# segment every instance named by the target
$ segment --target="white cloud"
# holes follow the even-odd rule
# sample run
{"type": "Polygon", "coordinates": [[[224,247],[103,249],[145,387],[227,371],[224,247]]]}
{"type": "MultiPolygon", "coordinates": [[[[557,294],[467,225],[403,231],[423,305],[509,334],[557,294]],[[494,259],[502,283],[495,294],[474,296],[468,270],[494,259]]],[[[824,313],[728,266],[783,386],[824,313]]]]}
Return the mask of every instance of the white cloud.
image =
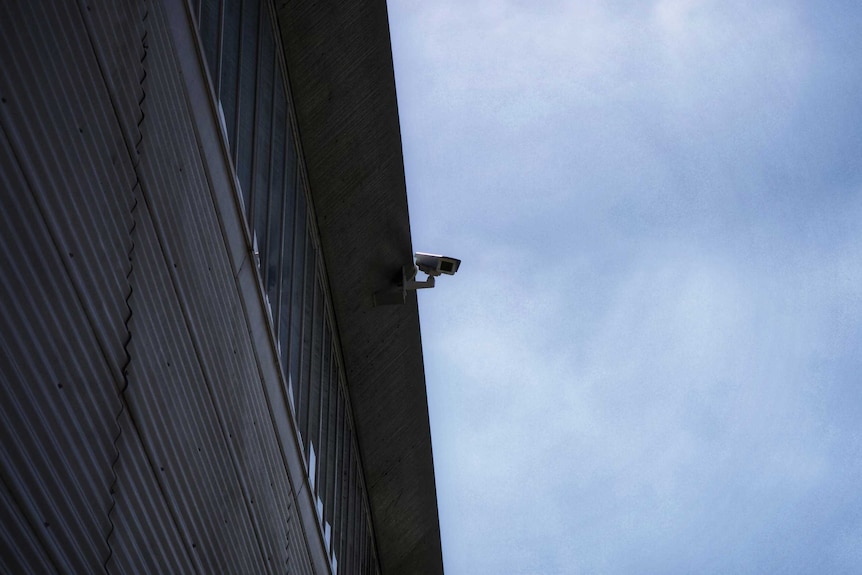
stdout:
{"type": "Polygon", "coordinates": [[[813,33],[798,4],[667,0],[656,2],[477,2],[392,4],[393,30],[415,245],[464,259],[460,272],[420,298],[444,551],[449,573],[706,572],[816,572],[819,565],[856,566],[850,549],[862,530],[862,499],[851,486],[862,479],[858,342],[862,332],[862,192],[851,172],[834,181],[827,171],[832,147],[821,154],[799,129],[827,118],[850,118],[838,140],[853,143],[852,103],[810,98],[823,31],[813,33]]]}
{"type": "Polygon", "coordinates": [[[424,218],[415,222],[418,233],[449,235],[452,227],[483,216],[501,224],[545,215],[547,210],[577,212],[596,205],[616,210],[620,199],[674,209],[710,197],[702,209],[710,211],[741,191],[732,178],[741,179],[769,153],[778,154],[777,162],[794,162],[799,134],[792,132],[801,93],[808,89],[813,48],[803,19],[790,4],[664,0],[655,4],[591,2],[538,3],[527,10],[517,2],[397,3],[390,9],[405,25],[392,26],[398,47],[395,53],[403,133],[423,136],[405,139],[405,162],[414,213],[433,213],[444,205],[449,209],[449,222],[430,216],[437,229],[423,228],[424,218]]]}
{"type": "Polygon", "coordinates": [[[805,23],[790,4],[726,2],[699,0],[661,0],[652,4],[590,1],[536,3],[526,10],[522,3],[490,1],[395,4],[393,11],[399,14],[399,23],[408,22],[413,25],[392,32],[410,38],[396,58],[423,63],[417,74],[399,80],[399,88],[429,105],[446,109],[458,115],[465,103],[473,120],[484,119],[515,127],[532,127],[534,121],[556,117],[575,106],[645,99],[663,101],[671,108],[698,108],[703,115],[730,113],[787,100],[804,80],[810,61],[810,41],[805,23]]]}
{"type": "MultiPolygon", "coordinates": [[[[717,540],[736,553],[752,554],[748,541],[765,541],[776,522],[841,472],[825,447],[824,414],[812,404],[812,362],[816,362],[835,302],[859,306],[860,294],[848,296],[845,285],[828,288],[829,279],[848,265],[841,254],[820,254],[771,278],[771,270],[758,271],[761,262],[715,256],[681,245],[649,245],[615,288],[589,301],[571,302],[565,263],[532,274],[495,276],[504,254],[516,269],[523,269],[529,255],[506,252],[504,245],[474,266],[470,276],[458,276],[422,298],[423,332],[438,334],[426,347],[435,427],[435,449],[444,537],[449,552],[455,573],[542,572],[625,571],[618,557],[638,557],[657,566],[690,548],[699,559],[714,553],[717,540]],[[591,305],[602,311],[591,333],[564,321],[573,307],[591,305]],[[541,547],[545,570],[531,571],[527,556],[541,547]],[[815,296],[806,292],[809,285],[819,286],[815,296]],[[776,289],[787,295],[775,302],[776,289]]],[[[829,345],[846,349],[854,343],[844,340],[829,345]]]]}

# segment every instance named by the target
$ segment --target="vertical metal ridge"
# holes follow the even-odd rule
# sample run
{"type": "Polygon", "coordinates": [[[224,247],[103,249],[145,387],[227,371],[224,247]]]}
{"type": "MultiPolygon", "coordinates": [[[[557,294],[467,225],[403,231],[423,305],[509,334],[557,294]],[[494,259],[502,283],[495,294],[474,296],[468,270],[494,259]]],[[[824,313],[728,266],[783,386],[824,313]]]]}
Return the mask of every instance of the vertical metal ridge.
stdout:
{"type": "Polygon", "coordinates": [[[127,292],[124,300],[126,311],[123,326],[125,331],[123,344],[124,362],[121,368],[122,385],[117,394],[120,405],[115,418],[116,432],[113,438],[114,455],[110,468],[112,478],[109,490],[111,500],[107,513],[107,517],[110,527],[105,537],[105,542],[108,548],[108,554],[102,565],[106,573],[110,572],[109,567],[114,555],[112,540],[116,525],[112,517],[117,504],[116,492],[118,484],[117,466],[121,456],[119,446],[124,428],[119,421],[127,412],[126,392],[129,384],[129,369],[132,359],[130,352],[130,344],[133,336],[130,326],[134,313],[131,303],[134,293],[132,278],[134,270],[136,220],[135,215],[139,202],[138,198],[141,186],[139,167],[140,144],[143,138],[142,126],[146,116],[144,108],[146,97],[146,90],[145,86],[148,49],[147,38],[148,34],[147,23],[149,12],[145,2],[142,19],[143,29],[140,39],[141,49],[139,76],[140,95],[138,99],[137,119],[135,127],[137,133],[133,135],[137,143],[134,150],[135,183],[129,192],[133,198],[130,210],[131,224],[128,230],[129,244],[127,259],[127,271],[125,275],[127,292]]]}

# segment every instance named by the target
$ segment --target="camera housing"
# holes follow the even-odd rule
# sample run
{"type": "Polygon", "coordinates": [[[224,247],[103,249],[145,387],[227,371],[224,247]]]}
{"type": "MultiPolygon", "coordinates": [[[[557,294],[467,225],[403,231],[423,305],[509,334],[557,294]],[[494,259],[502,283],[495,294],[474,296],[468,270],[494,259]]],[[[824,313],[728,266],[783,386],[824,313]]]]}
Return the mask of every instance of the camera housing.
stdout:
{"type": "Polygon", "coordinates": [[[453,275],[457,272],[461,262],[459,259],[441,255],[416,252],[415,257],[416,264],[419,269],[431,277],[435,277],[444,273],[448,275],[453,275]]]}

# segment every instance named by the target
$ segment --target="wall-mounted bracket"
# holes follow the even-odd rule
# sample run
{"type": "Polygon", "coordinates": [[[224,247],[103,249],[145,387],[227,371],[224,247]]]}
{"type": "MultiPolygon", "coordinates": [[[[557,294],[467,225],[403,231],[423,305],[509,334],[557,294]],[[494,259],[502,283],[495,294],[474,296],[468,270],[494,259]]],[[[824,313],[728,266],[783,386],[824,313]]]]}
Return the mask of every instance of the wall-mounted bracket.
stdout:
{"type": "Polygon", "coordinates": [[[417,264],[403,266],[401,270],[401,278],[397,285],[374,293],[373,298],[375,306],[382,305],[401,304],[405,303],[407,291],[432,288],[435,286],[435,278],[442,273],[453,275],[457,272],[461,262],[456,258],[418,252],[415,255],[417,264]],[[419,270],[428,275],[424,281],[416,281],[416,275],[419,270]]]}

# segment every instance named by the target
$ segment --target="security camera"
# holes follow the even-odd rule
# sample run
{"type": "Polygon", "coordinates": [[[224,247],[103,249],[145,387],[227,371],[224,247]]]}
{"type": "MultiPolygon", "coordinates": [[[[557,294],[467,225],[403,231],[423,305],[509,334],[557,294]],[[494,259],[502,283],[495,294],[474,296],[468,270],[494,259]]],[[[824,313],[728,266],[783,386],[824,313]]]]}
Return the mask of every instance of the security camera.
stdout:
{"type": "Polygon", "coordinates": [[[422,289],[433,288],[435,284],[435,278],[442,274],[453,275],[458,271],[461,261],[458,259],[440,255],[417,252],[415,256],[415,264],[406,265],[401,268],[401,280],[398,286],[374,292],[374,305],[397,304],[403,304],[406,300],[407,291],[422,289]],[[427,278],[423,281],[416,280],[416,275],[419,270],[427,274],[427,278]]]}
{"type": "Polygon", "coordinates": [[[438,276],[442,273],[453,275],[458,271],[461,261],[455,258],[439,255],[418,252],[414,254],[417,267],[429,276],[434,277],[438,276]]]}

